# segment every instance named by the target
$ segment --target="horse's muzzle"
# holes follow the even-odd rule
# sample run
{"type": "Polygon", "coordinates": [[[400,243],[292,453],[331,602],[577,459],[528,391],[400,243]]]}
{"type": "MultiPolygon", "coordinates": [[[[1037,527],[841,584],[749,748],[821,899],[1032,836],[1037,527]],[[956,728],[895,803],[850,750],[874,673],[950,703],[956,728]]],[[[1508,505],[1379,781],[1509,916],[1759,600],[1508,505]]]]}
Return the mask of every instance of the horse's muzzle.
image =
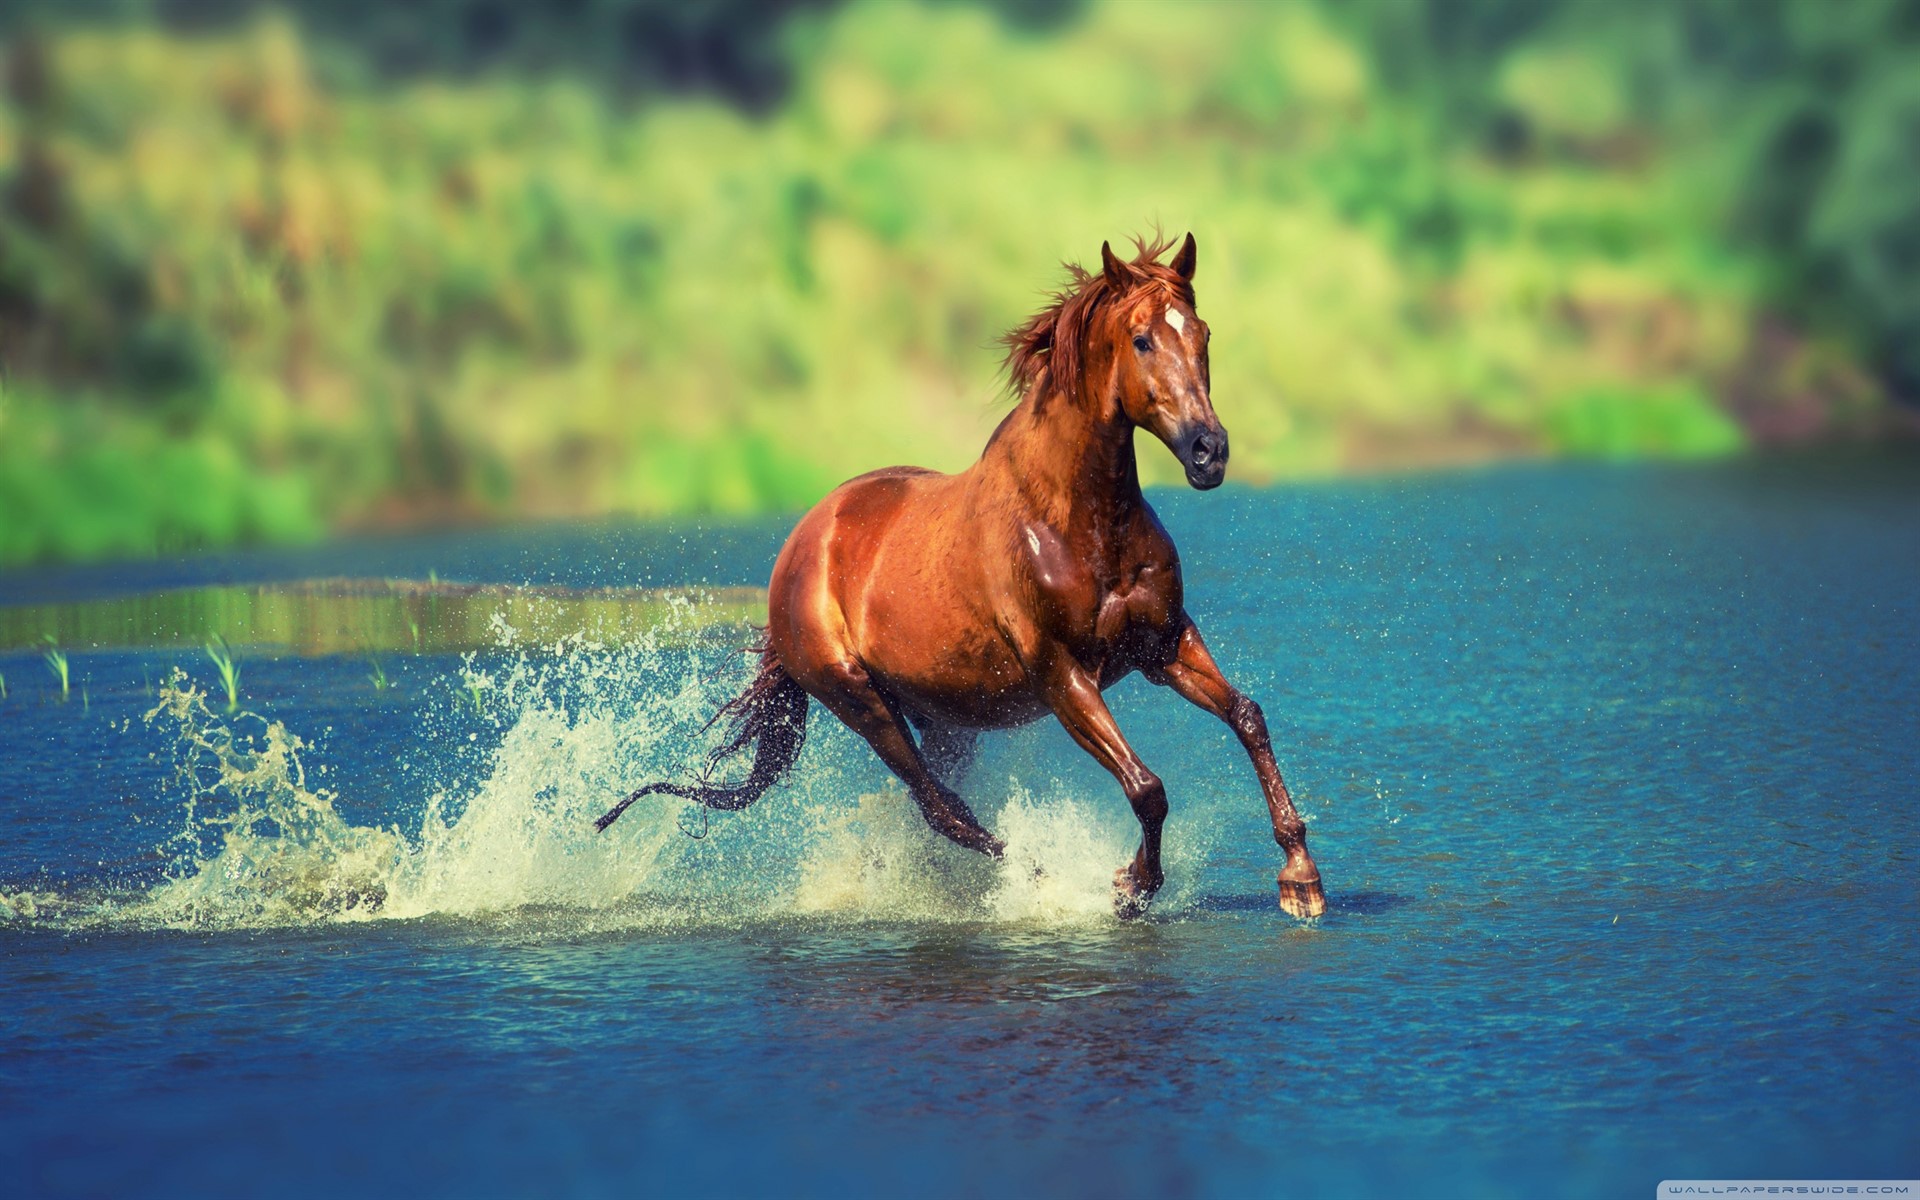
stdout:
{"type": "Polygon", "coordinates": [[[1183,449],[1180,455],[1188,483],[1197,490],[1209,490],[1218,486],[1224,479],[1229,453],[1228,437],[1223,427],[1197,429],[1190,437],[1182,439],[1183,449]]]}

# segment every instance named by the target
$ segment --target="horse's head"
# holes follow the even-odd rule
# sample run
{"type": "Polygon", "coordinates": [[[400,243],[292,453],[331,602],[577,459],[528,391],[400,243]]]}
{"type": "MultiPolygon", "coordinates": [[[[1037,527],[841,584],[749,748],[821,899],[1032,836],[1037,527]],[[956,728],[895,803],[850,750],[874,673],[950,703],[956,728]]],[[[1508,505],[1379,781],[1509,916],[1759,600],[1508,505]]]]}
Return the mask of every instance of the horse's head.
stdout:
{"type": "Polygon", "coordinates": [[[1218,486],[1224,479],[1228,456],[1228,437],[1211,404],[1207,325],[1195,313],[1191,283],[1198,253],[1190,232],[1171,261],[1163,267],[1144,252],[1134,263],[1122,262],[1105,242],[1102,247],[1103,275],[1113,298],[1104,332],[1110,340],[1115,395],[1128,420],[1161,439],[1182,463],[1190,486],[1203,490],[1218,486]]]}
{"type": "Polygon", "coordinates": [[[1157,260],[1168,244],[1142,241],[1133,262],[1121,261],[1104,242],[1100,274],[1067,264],[1072,286],[1054,296],[1053,303],[1005,336],[1010,383],[1034,395],[1036,414],[1055,396],[1077,410],[1106,420],[1121,418],[1158,436],[1184,465],[1189,484],[1204,491],[1223,482],[1228,454],[1228,438],[1211,405],[1207,325],[1195,314],[1192,279],[1198,254],[1191,233],[1168,264],[1157,260]]]}

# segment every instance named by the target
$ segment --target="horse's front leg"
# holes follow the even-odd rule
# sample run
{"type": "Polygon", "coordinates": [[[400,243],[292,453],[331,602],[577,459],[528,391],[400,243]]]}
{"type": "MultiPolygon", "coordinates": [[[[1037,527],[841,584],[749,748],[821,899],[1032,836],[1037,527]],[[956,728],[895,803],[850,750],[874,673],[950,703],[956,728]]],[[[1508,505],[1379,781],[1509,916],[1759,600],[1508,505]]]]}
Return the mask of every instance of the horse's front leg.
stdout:
{"type": "Polygon", "coordinates": [[[1125,920],[1141,915],[1164,881],[1161,859],[1161,831],[1169,808],[1163,783],[1132,750],[1105,703],[1095,679],[1063,653],[1063,663],[1052,673],[1046,695],[1058,719],[1073,739],[1118,780],[1142,828],[1142,839],[1133,861],[1115,873],[1115,911],[1125,920]]]}
{"type": "Polygon", "coordinates": [[[1146,675],[1151,681],[1170,686],[1181,696],[1225,721],[1235,731],[1253,763],[1269,809],[1274,837],[1286,856],[1286,862],[1278,877],[1279,905],[1286,913],[1303,918],[1321,916],[1326,906],[1319,873],[1306,845],[1306,826],[1296,812],[1272,752],[1268,729],[1260,706],[1226,681],[1205,645],[1196,626],[1188,619],[1178,638],[1171,661],[1146,675]]]}

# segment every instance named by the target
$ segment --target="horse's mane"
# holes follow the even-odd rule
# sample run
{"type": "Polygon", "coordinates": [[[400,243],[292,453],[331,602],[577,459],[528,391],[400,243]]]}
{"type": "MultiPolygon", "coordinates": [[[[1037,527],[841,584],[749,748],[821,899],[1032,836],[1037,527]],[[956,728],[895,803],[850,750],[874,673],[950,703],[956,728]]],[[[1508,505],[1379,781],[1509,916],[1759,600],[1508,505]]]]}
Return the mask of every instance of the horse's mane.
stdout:
{"type": "Polygon", "coordinates": [[[1062,263],[1069,275],[1069,286],[1052,295],[1050,305],[1004,335],[1001,340],[1008,348],[1005,364],[1010,390],[1022,395],[1046,373],[1055,389],[1074,401],[1080,375],[1083,344],[1096,314],[1109,303],[1127,297],[1150,285],[1165,286],[1191,307],[1195,301],[1190,283],[1157,259],[1176,243],[1157,232],[1153,238],[1133,237],[1138,253],[1126,267],[1133,283],[1120,293],[1100,270],[1090,272],[1075,263],[1062,263]]]}

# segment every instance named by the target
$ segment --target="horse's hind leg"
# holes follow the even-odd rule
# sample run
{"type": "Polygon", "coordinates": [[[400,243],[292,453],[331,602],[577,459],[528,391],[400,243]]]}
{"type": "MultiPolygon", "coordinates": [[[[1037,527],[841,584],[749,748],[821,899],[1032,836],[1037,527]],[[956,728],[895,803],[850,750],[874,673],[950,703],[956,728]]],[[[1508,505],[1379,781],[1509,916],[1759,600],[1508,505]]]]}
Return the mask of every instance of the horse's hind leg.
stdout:
{"type": "Polygon", "coordinates": [[[926,821],[936,831],[961,846],[998,858],[1005,852],[1003,842],[981,826],[962,799],[938,779],[915,744],[900,708],[875,685],[864,668],[856,662],[839,662],[809,674],[809,690],[841,720],[868,742],[884,763],[905,783],[926,821]]]}
{"type": "Polygon", "coordinates": [[[977,731],[930,721],[915,719],[914,724],[920,734],[919,753],[931,772],[950,787],[957,787],[971,770],[977,747],[977,731]]]}

